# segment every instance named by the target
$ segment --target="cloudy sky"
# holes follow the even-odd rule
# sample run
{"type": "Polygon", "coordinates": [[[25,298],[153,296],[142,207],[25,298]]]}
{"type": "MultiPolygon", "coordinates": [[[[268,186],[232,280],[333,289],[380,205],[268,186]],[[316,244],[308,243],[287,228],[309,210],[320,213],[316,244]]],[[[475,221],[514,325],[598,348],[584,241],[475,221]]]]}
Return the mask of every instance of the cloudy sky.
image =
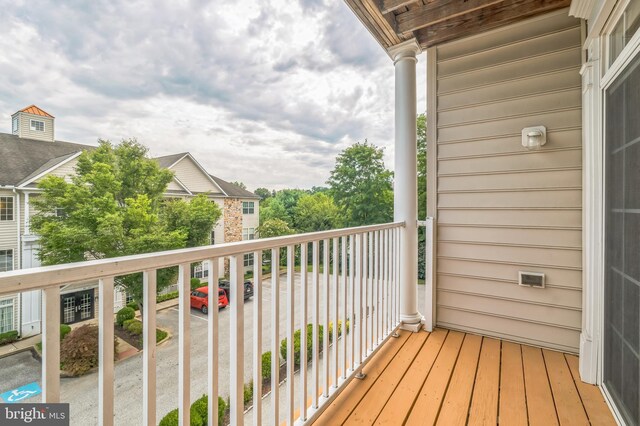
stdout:
{"type": "MultiPolygon", "coordinates": [[[[387,167],[393,166],[393,66],[391,61],[342,0],[261,0],[253,2],[240,2],[171,0],[39,1],[0,0],[0,132],[10,132],[10,114],[33,103],[56,116],[56,139],[95,145],[98,138],[116,141],[133,136],[149,147],[153,156],[189,151],[212,173],[225,179],[244,181],[250,189],[295,187],[304,188],[324,184],[339,152],[352,143],[366,139],[385,148],[387,167]]],[[[418,111],[424,111],[424,56],[418,64],[418,111]]]]}

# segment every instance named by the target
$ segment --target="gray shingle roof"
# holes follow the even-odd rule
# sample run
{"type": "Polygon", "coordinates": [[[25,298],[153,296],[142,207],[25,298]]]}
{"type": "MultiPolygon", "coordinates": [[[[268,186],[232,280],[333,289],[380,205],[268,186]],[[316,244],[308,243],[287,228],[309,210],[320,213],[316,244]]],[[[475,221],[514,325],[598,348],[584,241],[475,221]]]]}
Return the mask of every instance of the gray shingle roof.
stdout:
{"type": "Polygon", "coordinates": [[[252,198],[259,199],[261,198],[257,195],[232,183],[223,180],[213,175],[210,175],[212,179],[216,182],[229,197],[246,198],[252,198]]]}
{"type": "Polygon", "coordinates": [[[85,150],[95,148],[92,146],[60,141],[52,142],[20,138],[16,135],[0,133],[0,157],[4,160],[0,169],[0,185],[5,186],[15,186],[29,178],[43,171],[46,164],[50,167],[62,161],[70,155],[85,150]]]}
{"type": "Polygon", "coordinates": [[[185,152],[181,153],[175,154],[159,157],[154,158],[159,164],[162,168],[167,168],[171,166],[176,162],[187,154],[188,153],[185,152]]]}

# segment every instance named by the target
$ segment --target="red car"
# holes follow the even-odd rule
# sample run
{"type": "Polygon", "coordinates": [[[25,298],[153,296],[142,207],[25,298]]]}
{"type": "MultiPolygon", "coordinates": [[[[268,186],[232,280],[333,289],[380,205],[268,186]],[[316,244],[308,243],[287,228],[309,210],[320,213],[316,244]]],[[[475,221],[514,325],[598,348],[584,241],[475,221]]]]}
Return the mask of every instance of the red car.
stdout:
{"type": "MultiPolygon", "coordinates": [[[[199,309],[204,314],[208,314],[208,287],[204,286],[196,289],[191,292],[190,299],[190,304],[191,308],[199,309]]],[[[218,289],[218,309],[228,306],[229,302],[227,296],[223,289],[218,289]]]]}

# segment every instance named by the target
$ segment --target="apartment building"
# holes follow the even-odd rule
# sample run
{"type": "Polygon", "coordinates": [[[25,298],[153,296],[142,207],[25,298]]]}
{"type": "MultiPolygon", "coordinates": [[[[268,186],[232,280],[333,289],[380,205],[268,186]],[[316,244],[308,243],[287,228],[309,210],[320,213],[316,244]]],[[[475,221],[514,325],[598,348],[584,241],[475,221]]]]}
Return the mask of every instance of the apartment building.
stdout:
{"type": "MultiPolygon", "coordinates": [[[[33,104],[12,114],[12,133],[0,133],[0,156],[6,160],[0,170],[0,272],[40,266],[38,255],[38,237],[30,230],[30,219],[34,212],[29,203],[39,195],[38,183],[46,176],[53,175],[68,178],[74,174],[75,166],[80,154],[93,146],[55,140],[55,117],[33,104]]],[[[221,208],[223,214],[211,233],[211,244],[252,239],[258,225],[259,197],[243,188],[208,173],[189,152],[155,158],[161,166],[174,172],[174,178],[165,191],[167,197],[187,199],[204,193],[221,208]]],[[[23,337],[41,333],[42,304],[41,291],[34,291],[0,297],[0,333],[17,329],[23,337]]],[[[67,285],[61,292],[61,320],[65,323],[73,323],[94,318],[97,312],[95,282],[67,285]]],[[[127,303],[127,295],[116,289],[115,300],[115,310],[127,303]]],[[[253,260],[249,255],[245,260],[245,267],[252,268],[253,260]]]]}

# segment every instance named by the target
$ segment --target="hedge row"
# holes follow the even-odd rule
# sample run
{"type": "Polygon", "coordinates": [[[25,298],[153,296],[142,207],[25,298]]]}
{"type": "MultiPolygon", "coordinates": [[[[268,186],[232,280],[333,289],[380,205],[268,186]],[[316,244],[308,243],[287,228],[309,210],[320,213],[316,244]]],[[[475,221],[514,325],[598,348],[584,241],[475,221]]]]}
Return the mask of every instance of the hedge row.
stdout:
{"type": "Polygon", "coordinates": [[[9,331],[4,333],[0,333],[0,346],[14,342],[19,339],[18,338],[18,331],[12,330],[14,331],[9,331]]]}
{"type": "MultiPolygon", "coordinates": [[[[208,399],[207,395],[204,395],[193,403],[190,408],[190,422],[191,426],[203,426],[207,425],[208,415],[208,399]]],[[[164,416],[159,423],[159,426],[177,426],[179,423],[179,414],[178,409],[174,409],[164,416]]],[[[218,396],[218,424],[222,425],[224,420],[227,409],[227,402],[222,398],[218,396]]]]}

